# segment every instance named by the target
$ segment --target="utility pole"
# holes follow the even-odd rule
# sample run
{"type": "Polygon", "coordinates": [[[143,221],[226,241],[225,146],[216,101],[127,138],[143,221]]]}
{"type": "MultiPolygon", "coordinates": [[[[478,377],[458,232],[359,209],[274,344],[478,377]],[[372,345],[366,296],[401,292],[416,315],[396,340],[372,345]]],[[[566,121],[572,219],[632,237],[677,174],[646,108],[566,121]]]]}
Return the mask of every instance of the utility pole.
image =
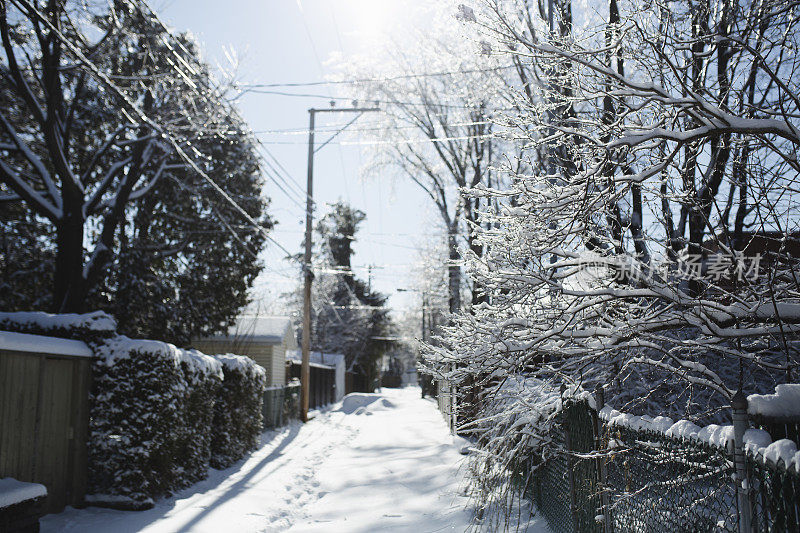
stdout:
{"type": "Polygon", "coordinates": [[[313,171],[314,153],[327,144],[342,131],[356,120],[361,113],[380,111],[380,108],[356,107],[355,102],[352,108],[309,109],[308,169],[307,178],[305,245],[303,266],[304,286],[302,349],[301,382],[301,402],[300,417],[303,422],[308,422],[310,379],[310,340],[311,318],[311,286],[313,279],[313,274],[311,266],[313,209],[313,171]],[[335,133],[315,151],[314,142],[315,114],[323,113],[343,112],[360,113],[355,119],[335,133]]]}

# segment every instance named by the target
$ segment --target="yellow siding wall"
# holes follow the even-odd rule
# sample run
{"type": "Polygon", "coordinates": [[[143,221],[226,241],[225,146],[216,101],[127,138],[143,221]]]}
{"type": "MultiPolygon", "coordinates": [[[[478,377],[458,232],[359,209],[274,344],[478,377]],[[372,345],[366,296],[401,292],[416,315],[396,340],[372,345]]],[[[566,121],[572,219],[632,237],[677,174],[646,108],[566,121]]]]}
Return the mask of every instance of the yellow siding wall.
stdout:
{"type": "Polygon", "coordinates": [[[202,339],[193,341],[192,347],[206,354],[214,354],[233,353],[249,357],[266,370],[268,386],[282,385],[285,381],[285,352],[286,340],[280,345],[252,342],[246,343],[231,341],[202,339]]]}

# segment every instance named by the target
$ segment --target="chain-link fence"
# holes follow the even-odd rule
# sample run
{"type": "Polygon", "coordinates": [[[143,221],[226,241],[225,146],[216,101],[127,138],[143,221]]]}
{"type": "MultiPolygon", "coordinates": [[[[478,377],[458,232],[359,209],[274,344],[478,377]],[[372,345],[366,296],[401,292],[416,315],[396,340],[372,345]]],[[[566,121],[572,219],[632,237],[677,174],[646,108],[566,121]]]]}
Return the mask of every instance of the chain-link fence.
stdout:
{"type": "MultiPolygon", "coordinates": [[[[726,448],[711,445],[699,440],[668,436],[661,432],[618,425],[609,427],[585,401],[567,401],[556,417],[546,458],[531,459],[524,468],[531,473],[525,496],[534,499],[539,510],[555,533],[590,532],[705,532],[718,531],[789,532],[800,531],[800,475],[793,464],[788,468],[780,461],[765,460],[761,454],[748,454],[745,458],[746,480],[737,482],[733,443],[726,448]],[[739,509],[737,488],[750,509],[739,509]]],[[[525,478],[525,472],[519,472],[519,479],[525,478]]]]}
{"type": "Polygon", "coordinates": [[[605,431],[604,441],[608,444],[609,453],[603,460],[607,474],[605,486],[608,492],[610,522],[614,531],[660,532],[669,533],[680,531],[704,532],[719,531],[737,531],[736,489],[733,481],[734,467],[724,451],[704,443],[668,437],[656,432],[634,430],[624,427],[616,426],[605,431]]]}
{"type": "Polygon", "coordinates": [[[771,464],[760,455],[752,456],[748,455],[747,460],[748,479],[751,490],[752,514],[753,530],[761,532],[795,532],[800,531],[800,476],[795,468],[786,468],[782,461],[777,464],[771,464]]]}
{"type": "Polygon", "coordinates": [[[600,507],[600,495],[596,464],[596,460],[590,456],[595,447],[594,426],[596,422],[596,413],[590,409],[586,402],[569,402],[556,416],[551,449],[556,452],[546,460],[537,465],[534,476],[534,494],[537,505],[555,532],[561,533],[601,531],[597,518],[600,507]]]}

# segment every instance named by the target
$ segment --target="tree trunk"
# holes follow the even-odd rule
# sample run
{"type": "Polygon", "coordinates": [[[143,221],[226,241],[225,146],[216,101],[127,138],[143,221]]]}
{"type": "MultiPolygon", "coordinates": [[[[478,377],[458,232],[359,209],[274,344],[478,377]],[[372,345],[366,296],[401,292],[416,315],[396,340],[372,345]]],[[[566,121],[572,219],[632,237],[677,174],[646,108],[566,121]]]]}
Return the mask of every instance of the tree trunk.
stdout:
{"type": "Polygon", "coordinates": [[[449,281],[449,309],[450,313],[456,313],[460,311],[461,307],[461,297],[460,293],[461,277],[461,271],[459,263],[460,259],[457,243],[457,234],[455,229],[451,227],[448,237],[449,259],[448,271],[449,281]]]}
{"type": "Polygon", "coordinates": [[[79,209],[69,209],[69,202],[65,202],[65,209],[64,216],[57,225],[56,232],[56,251],[54,285],[53,311],[60,313],[81,313],[85,311],[86,299],[86,284],[83,275],[83,254],[84,226],[82,217],[79,209]]]}

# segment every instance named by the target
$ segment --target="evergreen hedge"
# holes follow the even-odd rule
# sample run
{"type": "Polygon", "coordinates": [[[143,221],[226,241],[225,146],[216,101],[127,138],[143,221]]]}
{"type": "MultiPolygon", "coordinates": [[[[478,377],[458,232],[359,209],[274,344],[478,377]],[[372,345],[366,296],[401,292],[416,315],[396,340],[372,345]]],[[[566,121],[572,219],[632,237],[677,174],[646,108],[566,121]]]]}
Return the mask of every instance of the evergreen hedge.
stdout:
{"type": "Polygon", "coordinates": [[[266,383],[266,371],[249,358],[228,354],[214,356],[222,365],[224,377],[214,405],[214,418],[211,445],[211,466],[219,469],[228,467],[252,450],[258,447],[260,434],[263,426],[262,404],[266,383]]]}
{"type": "Polygon", "coordinates": [[[163,342],[133,339],[116,335],[114,319],[102,312],[80,315],[54,315],[34,313],[0,313],[0,330],[84,340],[93,351],[88,452],[89,484],[87,502],[116,508],[141,509],[151,508],[155,500],[207,477],[208,467],[227,468],[258,446],[262,425],[262,403],[266,380],[264,369],[247,357],[228,355],[212,357],[193,350],[184,350],[163,342]]]}

